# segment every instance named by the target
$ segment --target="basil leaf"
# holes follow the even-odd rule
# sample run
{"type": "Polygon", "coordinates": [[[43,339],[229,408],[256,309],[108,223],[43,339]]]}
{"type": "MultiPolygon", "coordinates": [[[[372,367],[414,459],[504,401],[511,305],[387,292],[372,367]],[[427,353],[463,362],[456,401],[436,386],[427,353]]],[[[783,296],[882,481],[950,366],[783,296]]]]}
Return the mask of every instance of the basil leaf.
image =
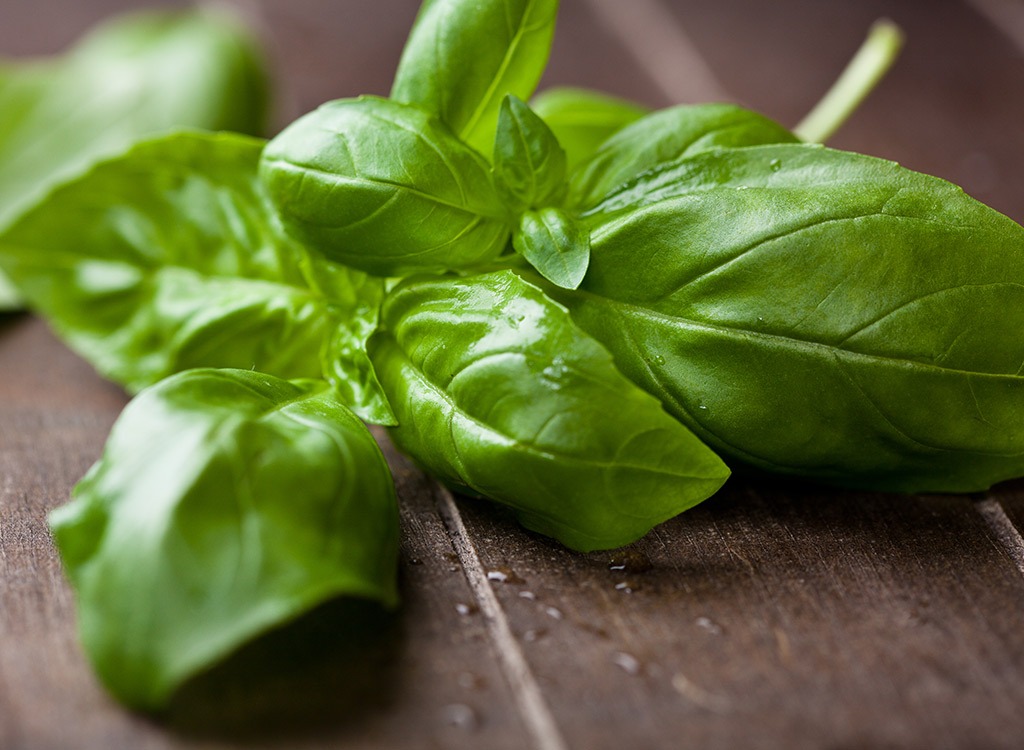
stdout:
{"type": "Polygon", "coordinates": [[[135,708],[154,709],[163,706],[177,687],[254,637],[340,595],[373,599],[391,608],[397,601],[398,512],[394,488],[386,463],[371,435],[322,383],[282,381],[256,372],[235,370],[195,370],[179,374],[143,392],[129,404],[114,427],[101,459],[74,490],[72,503],[54,511],[49,519],[68,576],[76,592],[80,638],[102,682],[118,699],[135,708]]]}
{"type": "Polygon", "coordinates": [[[649,171],[708,150],[779,143],[795,143],[799,140],[780,125],[757,113],[729,104],[704,104],[673,107],[655,112],[626,126],[607,139],[589,159],[578,167],[572,176],[569,202],[574,206],[591,207],[615,188],[649,171]]]}
{"type": "Polygon", "coordinates": [[[634,103],[593,91],[573,88],[554,88],[543,91],[532,99],[531,106],[534,112],[542,118],[552,131],[567,154],[567,165],[571,171],[582,161],[592,156],[600,144],[619,130],[647,114],[648,110],[634,103]]]}
{"type": "Polygon", "coordinates": [[[325,262],[306,258],[301,248],[286,237],[256,177],[262,141],[241,136],[183,133],[144,142],[56,189],[47,199],[21,216],[0,238],[0,265],[14,278],[34,307],[46,315],[59,334],[102,373],[134,391],[181,370],[199,366],[254,368],[282,377],[321,377],[321,349],[327,337],[348,324],[358,339],[361,314],[375,318],[383,283],[343,269],[311,286],[311,276],[325,276],[317,268],[325,262]],[[345,282],[350,282],[349,297],[343,297],[345,282]]]}
{"type": "Polygon", "coordinates": [[[533,92],[546,66],[553,37],[558,0],[425,0],[401,57],[391,95],[397,101],[418,105],[438,115],[462,140],[482,153],[490,153],[501,103],[507,93],[527,100],[533,92]]]}
{"type": "Polygon", "coordinates": [[[503,102],[499,117],[494,150],[494,165],[495,185],[508,207],[517,212],[525,209],[552,205],[560,202],[566,190],[566,155],[550,129],[525,103],[513,96],[507,96],[503,102]]]}
{"type": "Polygon", "coordinates": [[[309,258],[306,277],[312,289],[329,301],[331,309],[335,311],[336,325],[329,333],[320,354],[324,377],[332,384],[342,401],[363,420],[377,425],[394,425],[398,423],[379,383],[366,351],[366,342],[377,328],[380,308],[385,292],[385,285],[382,280],[337,264],[309,258]]]}
{"type": "Polygon", "coordinates": [[[267,96],[264,66],[252,41],[233,19],[221,13],[206,10],[181,13],[160,12],[131,15],[100,27],[62,57],[44,61],[8,62],[0,66],[0,224],[4,224],[44,195],[50,188],[102,156],[116,153],[140,136],[175,127],[195,127],[257,133],[264,128],[267,96]]]}
{"type": "Polygon", "coordinates": [[[395,288],[384,302],[381,330],[369,341],[369,352],[400,423],[391,433],[398,445],[432,473],[456,487],[466,488],[512,507],[522,524],[580,550],[617,547],[633,541],[655,525],[712,495],[729,475],[725,465],[684,427],[666,414],[656,400],[630,383],[616,370],[607,351],[573,324],[564,310],[509,270],[464,279],[409,279],[395,288]]]}
{"type": "Polygon", "coordinates": [[[590,239],[588,230],[561,209],[547,208],[524,213],[513,237],[513,246],[540,274],[559,287],[574,289],[580,285],[587,271],[590,255],[590,239]]]}
{"type": "Polygon", "coordinates": [[[768,470],[818,477],[849,485],[907,491],[975,491],[1024,472],[1024,378],[1020,377],[1024,348],[1024,227],[964,195],[958,187],[881,160],[807,145],[779,145],[705,153],[677,166],[674,184],[666,174],[648,174],[611,201],[633,197],[632,208],[593,216],[592,255],[584,294],[561,296],[579,324],[611,349],[620,368],[714,448],[728,456],[768,470]]]}
{"type": "Polygon", "coordinates": [[[507,212],[493,188],[487,163],[474,151],[460,142],[443,123],[418,108],[382,99],[367,97],[331,102],[295,122],[266,146],[260,173],[289,231],[303,242],[335,261],[378,275],[396,276],[412,272],[466,268],[495,258],[505,249],[510,229],[507,212]]]}

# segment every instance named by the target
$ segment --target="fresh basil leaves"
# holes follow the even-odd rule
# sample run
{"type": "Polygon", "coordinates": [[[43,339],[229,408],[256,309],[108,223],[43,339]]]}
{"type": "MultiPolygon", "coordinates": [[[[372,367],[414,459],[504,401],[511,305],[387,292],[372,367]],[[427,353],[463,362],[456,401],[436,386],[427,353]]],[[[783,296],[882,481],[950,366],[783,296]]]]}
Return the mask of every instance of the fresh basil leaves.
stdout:
{"type": "Polygon", "coordinates": [[[385,461],[369,432],[321,382],[288,382],[247,370],[192,370],[163,381],[132,400],[116,424],[101,459],[74,490],[72,503],[53,512],[50,520],[65,568],[76,592],[80,639],[105,686],[126,705],[144,709],[160,708],[179,685],[263,631],[291,620],[339,594],[367,598],[392,607],[397,601],[398,512],[393,484],[385,461]]]}
{"type": "Polygon", "coordinates": [[[258,182],[256,169],[263,142],[242,136],[183,133],[141,143],[56,189],[45,202],[28,211],[0,236],[0,263],[35,308],[45,314],[65,340],[105,375],[135,391],[176,372],[194,367],[252,367],[284,378],[320,377],[322,342],[355,313],[365,295],[367,311],[383,289],[379,280],[362,291],[345,289],[351,298],[331,297],[333,288],[310,287],[308,267],[318,263],[285,235],[258,182]]]}
{"type": "Polygon", "coordinates": [[[712,495],[728,477],[727,467],[683,426],[667,415],[656,400],[630,383],[616,370],[607,351],[574,325],[565,310],[509,270],[465,279],[410,278],[390,293],[383,307],[381,330],[370,340],[370,354],[400,425],[391,431],[396,443],[432,473],[452,484],[511,506],[523,524],[580,551],[616,547],[631,542],[655,525],[712,495]]]}
{"type": "MultiPolygon", "coordinates": [[[[943,182],[876,159],[805,144],[770,119],[728,104],[685,106],[655,112],[593,92],[560,89],[526,103],[544,69],[558,8],[554,0],[426,0],[402,58],[391,97],[334,101],[303,117],[267,144],[241,135],[180,133],[143,141],[84,168],[0,227],[0,265],[76,350],[132,391],[151,385],[125,411],[102,458],[52,524],[79,602],[83,640],[107,686],[129,705],[158,708],[180,683],[257,633],[337,594],[394,602],[395,519],[393,490],[378,450],[354,416],[390,426],[396,443],[443,482],[510,507],[524,525],[582,551],[623,545],[718,490],[733,464],[886,490],[973,491],[1024,473],[1024,229],[943,182]]],[[[0,88],[0,96],[35,101],[49,80],[44,69],[0,88]]],[[[841,91],[865,92],[848,80],[810,131],[831,132],[846,111],[841,91]]],[[[219,98],[180,93],[210,115],[219,98]]],[[[892,61],[890,27],[872,59],[892,61]]],[[[176,70],[174,50],[156,55],[176,70]]]]}

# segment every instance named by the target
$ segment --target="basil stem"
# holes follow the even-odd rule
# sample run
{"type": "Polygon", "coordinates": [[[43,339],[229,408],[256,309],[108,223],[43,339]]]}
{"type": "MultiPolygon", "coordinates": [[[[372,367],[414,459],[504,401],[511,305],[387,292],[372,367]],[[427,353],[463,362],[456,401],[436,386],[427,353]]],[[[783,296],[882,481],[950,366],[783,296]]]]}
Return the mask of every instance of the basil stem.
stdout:
{"type": "Polygon", "coordinates": [[[824,143],[844,124],[870,92],[874,89],[894,63],[902,47],[904,38],[901,29],[893,22],[887,19],[880,19],[871,28],[865,41],[831,88],[809,114],[793,130],[803,140],[809,142],[824,143]]]}

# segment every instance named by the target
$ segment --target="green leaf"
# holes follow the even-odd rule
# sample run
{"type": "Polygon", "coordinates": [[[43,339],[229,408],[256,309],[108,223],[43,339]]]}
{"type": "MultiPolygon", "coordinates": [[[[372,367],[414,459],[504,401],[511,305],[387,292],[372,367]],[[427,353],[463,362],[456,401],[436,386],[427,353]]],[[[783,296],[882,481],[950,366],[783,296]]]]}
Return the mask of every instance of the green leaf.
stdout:
{"type": "Polygon", "coordinates": [[[570,170],[586,159],[591,157],[601,143],[619,130],[647,114],[648,110],[632,102],[589,90],[572,88],[551,88],[535,96],[531,103],[532,110],[548,125],[567,154],[567,163],[570,170]]]}
{"type": "Polygon", "coordinates": [[[401,425],[390,433],[401,448],[440,479],[510,506],[524,525],[580,550],[617,547],[633,541],[654,526],[714,494],[729,474],[725,466],[683,426],[666,414],[656,400],[630,383],[615,368],[607,351],[573,324],[565,310],[509,270],[468,278],[406,280],[390,293],[382,310],[382,329],[369,342],[369,352],[401,425]]]}
{"type": "Polygon", "coordinates": [[[129,404],[114,427],[102,457],[73,491],[73,502],[51,513],[50,522],[67,574],[76,592],[80,638],[103,684],[122,702],[142,710],[160,708],[184,681],[217,662],[260,633],[291,620],[330,599],[343,595],[375,600],[391,608],[397,601],[398,512],[394,488],[386,463],[371,435],[323,383],[282,381],[256,372],[235,370],[196,370],[179,374],[143,392],[129,404]]]}
{"type": "Polygon", "coordinates": [[[334,387],[337,395],[362,419],[372,424],[393,425],[398,424],[380,385],[366,351],[366,342],[377,328],[380,307],[385,293],[385,284],[379,279],[337,264],[312,258],[308,261],[307,278],[312,288],[330,302],[331,309],[336,311],[336,326],[330,331],[321,351],[321,358],[324,376],[334,387]]]}
{"type": "Polygon", "coordinates": [[[569,204],[581,207],[591,207],[614,189],[646,172],[708,150],[780,143],[795,143],[798,139],[781,126],[759,114],[729,104],[704,104],[672,107],[653,113],[626,126],[607,139],[587,161],[578,166],[571,178],[569,204]]]}
{"type": "Polygon", "coordinates": [[[590,239],[588,230],[561,209],[547,208],[537,211],[530,211],[523,214],[513,238],[514,248],[545,278],[560,287],[568,289],[576,289],[584,279],[590,259],[590,239]]]}
{"type": "Polygon", "coordinates": [[[907,491],[974,491],[1024,473],[1024,284],[1024,228],[963,194],[958,187],[881,160],[807,145],[779,145],[705,153],[661,173],[649,173],[611,198],[592,214],[592,258],[582,294],[560,296],[580,325],[610,348],[623,371],[720,453],[768,470],[818,477],[849,485],[907,491]]]}
{"type": "Polygon", "coordinates": [[[495,259],[505,248],[510,230],[507,211],[493,189],[488,164],[474,151],[460,142],[443,123],[416,107],[371,97],[331,102],[295,122],[267,145],[261,166],[261,176],[290,233],[332,260],[378,275],[395,276],[417,271],[438,271],[470,267],[495,259]]]}
{"type": "Polygon", "coordinates": [[[516,211],[553,205],[560,202],[566,190],[566,155],[550,129],[525,103],[513,96],[508,96],[503,102],[499,118],[494,149],[494,165],[495,185],[510,210],[516,211]]]}
{"type": "Polygon", "coordinates": [[[192,127],[257,133],[263,130],[266,107],[266,84],[263,64],[250,38],[231,18],[206,10],[201,11],[148,13],[126,16],[97,29],[63,57],[44,61],[8,62],[0,67],[0,223],[6,222],[57,183],[102,156],[118,152],[140,136],[175,127],[192,127]]]}
{"type": "MultiPolygon", "coordinates": [[[[103,156],[118,152],[139,137],[175,127],[192,127],[258,133],[265,127],[267,87],[263,61],[248,34],[227,14],[206,9],[192,12],[152,12],[129,15],[99,27],[65,55],[56,59],[0,62],[0,226],[8,222],[58,183],[103,156]]],[[[0,275],[0,310],[20,307],[20,299],[0,275]]]]}
{"type": "Polygon", "coordinates": [[[354,271],[322,269],[325,262],[309,258],[282,230],[256,176],[262,141],[241,136],[183,133],[143,142],[55,190],[45,201],[26,212],[0,238],[0,264],[67,342],[102,373],[134,391],[181,370],[200,366],[254,368],[282,377],[321,377],[321,347],[341,328],[348,326],[354,339],[366,338],[364,317],[375,320],[383,284],[354,271]]]}
{"type": "Polygon", "coordinates": [[[501,102],[508,93],[525,100],[531,96],[546,66],[551,46],[558,7],[558,0],[425,0],[401,58],[391,95],[397,101],[418,105],[436,114],[464,141],[482,153],[490,153],[501,102]]]}

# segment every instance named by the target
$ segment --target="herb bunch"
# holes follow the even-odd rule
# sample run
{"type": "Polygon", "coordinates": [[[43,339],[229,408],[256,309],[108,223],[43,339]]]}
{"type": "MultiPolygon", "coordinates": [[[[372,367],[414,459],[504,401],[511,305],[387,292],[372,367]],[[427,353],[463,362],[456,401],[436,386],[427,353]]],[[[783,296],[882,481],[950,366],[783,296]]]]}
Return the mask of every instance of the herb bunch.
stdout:
{"type": "Polygon", "coordinates": [[[396,603],[398,516],[393,481],[365,422],[387,425],[397,446],[450,487],[510,506],[523,525],[581,551],[619,547],[715,493],[737,466],[880,490],[969,492],[1024,473],[1024,228],[944,182],[889,162],[806,142],[829,133],[837,118],[819,113],[796,134],[757,113],[722,103],[653,111],[596,93],[564,89],[531,98],[548,59],[557,0],[426,0],[403,53],[391,96],[331,101],[267,142],[239,134],[184,131],[132,143],[59,184],[1,227],[0,267],[75,351],[137,395],[116,424],[102,457],[50,521],[79,605],[81,639],[106,687],[129,706],[156,710],[187,680],[257,634],[340,594],[396,603]]]}

